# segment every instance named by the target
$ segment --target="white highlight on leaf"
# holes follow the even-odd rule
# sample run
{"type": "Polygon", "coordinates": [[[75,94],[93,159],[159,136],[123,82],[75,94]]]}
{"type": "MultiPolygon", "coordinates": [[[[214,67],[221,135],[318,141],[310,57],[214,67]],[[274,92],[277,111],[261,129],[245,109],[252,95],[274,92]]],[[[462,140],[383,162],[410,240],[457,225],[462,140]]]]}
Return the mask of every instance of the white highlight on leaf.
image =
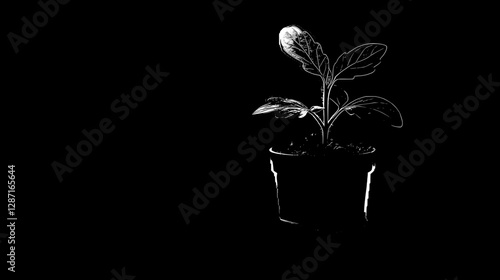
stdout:
{"type": "Polygon", "coordinates": [[[279,34],[279,44],[285,52],[289,55],[293,57],[297,57],[297,53],[296,55],[292,50],[292,46],[293,48],[294,41],[302,32],[302,30],[296,26],[289,26],[282,29],[279,34]]]}
{"type": "Polygon", "coordinates": [[[303,31],[295,25],[284,27],[280,32],[279,37],[279,44],[283,52],[302,63],[302,69],[311,74],[321,77],[325,83],[331,78],[331,70],[328,56],[324,53],[320,44],[316,42],[313,38],[307,31],[303,31]]]}

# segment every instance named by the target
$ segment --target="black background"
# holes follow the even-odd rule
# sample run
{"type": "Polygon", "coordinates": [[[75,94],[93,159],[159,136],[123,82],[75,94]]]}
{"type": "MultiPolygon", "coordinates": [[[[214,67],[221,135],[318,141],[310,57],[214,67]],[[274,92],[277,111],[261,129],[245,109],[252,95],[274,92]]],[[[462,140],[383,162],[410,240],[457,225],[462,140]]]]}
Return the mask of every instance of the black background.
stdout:
{"type": "MultiPolygon", "coordinates": [[[[355,25],[362,28],[373,19],[369,12],[387,8],[387,1],[323,1],[244,1],[220,21],[211,1],[157,2],[136,1],[111,3],[70,1],[16,54],[5,35],[4,86],[7,164],[16,164],[16,204],[18,220],[16,230],[16,276],[34,274],[55,279],[112,279],[111,270],[125,267],[128,274],[140,279],[178,278],[183,279],[281,279],[283,272],[312,254],[318,234],[278,222],[273,177],[269,170],[269,155],[264,151],[248,164],[236,149],[240,143],[269,124],[269,116],[250,115],[270,95],[298,99],[311,106],[320,102],[319,79],[302,71],[299,64],[282,53],[278,45],[278,33],[284,26],[295,24],[309,31],[333,61],[341,52],[339,45],[343,40],[352,45],[355,25]],[[192,204],[192,188],[201,188],[211,180],[207,173],[224,169],[228,160],[241,161],[243,171],[186,226],[177,206],[181,203],[192,204]],[[52,161],[64,162],[66,144],[73,147],[84,138],[80,130],[97,128],[101,118],[112,118],[117,128],[60,183],[52,169],[52,161]],[[111,102],[143,81],[146,65],[157,66],[171,74],[122,122],[110,110],[111,102]]],[[[364,95],[381,95],[396,104],[404,116],[404,128],[398,129],[356,122],[345,116],[338,133],[370,137],[378,143],[377,169],[373,175],[370,208],[371,231],[356,246],[340,251],[317,269],[310,279],[448,279],[483,278],[494,261],[486,256],[493,231],[497,160],[496,91],[456,131],[443,121],[443,112],[473,93],[480,75],[499,80],[496,13],[492,4],[470,3],[439,4],[420,1],[401,1],[403,9],[372,41],[388,44],[388,51],[375,74],[344,83],[352,98],[364,95]],[[392,193],[383,176],[385,170],[396,172],[400,153],[405,157],[415,148],[414,139],[428,138],[435,127],[443,127],[449,138],[403,183],[398,183],[392,193]]],[[[3,9],[6,31],[20,34],[23,15],[29,18],[40,9],[36,1],[23,1],[3,9]]],[[[7,253],[7,243],[2,239],[2,261],[7,253]]],[[[295,125],[315,125],[309,118],[295,125]]]]}

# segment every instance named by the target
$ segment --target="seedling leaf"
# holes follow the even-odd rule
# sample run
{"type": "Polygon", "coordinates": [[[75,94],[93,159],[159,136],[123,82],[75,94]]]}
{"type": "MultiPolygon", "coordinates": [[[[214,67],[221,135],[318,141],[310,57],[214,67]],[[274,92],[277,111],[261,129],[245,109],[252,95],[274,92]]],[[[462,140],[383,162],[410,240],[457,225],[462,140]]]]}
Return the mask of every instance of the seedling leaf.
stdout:
{"type": "Polygon", "coordinates": [[[271,97],[266,100],[266,104],[263,105],[253,112],[253,115],[270,113],[275,111],[279,117],[284,118],[289,118],[298,115],[299,118],[303,118],[308,113],[308,108],[304,104],[299,101],[293,99],[289,99],[278,97],[271,97]]]}
{"type": "Polygon", "coordinates": [[[280,34],[280,46],[283,52],[286,54],[302,63],[302,68],[308,73],[322,77],[326,81],[331,75],[331,71],[328,56],[324,53],[320,44],[315,41],[307,31],[302,31],[297,27],[293,26],[284,29],[280,34]]]}
{"type": "Polygon", "coordinates": [[[375,96],[365,96],[356,99],[347,104],[343,109],[350,115],[354,115],[358,117],[363,117],[361,116],[376,114],[390,121],[391,125],[395,127],[399,128],[403,126],[403,120],[400,112],[395,105],[386,99],[381,97],[375,96]]]}
{"type": "Polygon", "coordinates": [[[333,82],[340,80],[351,80],[358,77],[369,75],[374,72],[376,67],[380,64],[382,58],[385,54],[387,49],[387,45],[376,43],[367,43],[354,48],[350,51],[339,56],[333,67],[333,82]]]}

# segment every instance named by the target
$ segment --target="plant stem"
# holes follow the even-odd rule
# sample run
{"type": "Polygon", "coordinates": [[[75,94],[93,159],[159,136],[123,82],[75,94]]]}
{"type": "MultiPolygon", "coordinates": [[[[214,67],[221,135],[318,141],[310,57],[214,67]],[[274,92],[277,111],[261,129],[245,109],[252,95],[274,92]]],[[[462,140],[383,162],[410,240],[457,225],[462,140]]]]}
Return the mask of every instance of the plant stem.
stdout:
{"type": "Polygon", "coordinates": [[[343,108],[340,108],[340,104],[337,104],[337,109],[334,114],[330,117],[330,109],[329,111],[330,103],[330,96],[331,90],[334,86],[336,80],[333,80],[330,85],[327,92],[326,97],[327,102],[326,107],[326,117],[327,117],[324,123],[325,125],[325,139],[327,140],[329,137],[330,133],[330,129],[336,119],[341,112],[343,108]]]}
{"type": "Polygon", "coordinates": [[[328,98],[329,92],[326,88],[326,84],[324,79],[322,79],[323,86],[322,87],[323,100],[322,104],[324,109],[323,108],[322,137],[322,145],[326,145],[327,144],[328,136],[328,127],[329,107],[329,102],[328,98]]]}
{"type": "Polygon", "coordinates": [[[330,131],[331,128],[336,119],[337,119],[344,110],[344,108],[340,108],[342,109],[337,110],[331,117],[328,121],[326,132],[327,135],[329,135],[330,131]]]}
{"type": "MultiPolygon", "coordinates": [[[[326,144],[329,137],[329,127],[330,121],[329,123],[330,116],[330,112],[329,108],[330,103],[329,98],[330,100],[330,93],[332,87],[333,87],[333,83],[328,89],[326,96],[326,105],[325,110],[326,110],[325,129],[326,134],[325,139],[326,140],[325,142],[326,144]]],[[[325,90],[326,92],[326,89],[325,90]]]]}
{"type": "Polygon", "coordinates": [[[312,116],[319,126],[320,127],[321,135],[321,139],[324,139],[324,126],[322,121],[318,115],[316,113],[309,111],[308,113],[312,116]]]}

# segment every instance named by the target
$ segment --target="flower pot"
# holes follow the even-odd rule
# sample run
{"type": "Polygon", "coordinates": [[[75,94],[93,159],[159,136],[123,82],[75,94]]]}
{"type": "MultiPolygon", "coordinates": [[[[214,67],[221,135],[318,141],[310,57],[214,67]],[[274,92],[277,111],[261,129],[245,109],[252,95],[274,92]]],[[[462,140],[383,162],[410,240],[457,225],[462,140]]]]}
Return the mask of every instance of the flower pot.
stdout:
{"type": "Polygon", "coordinates": [[[369,190],[370,176],[375,169],[374,156],[374,148],[362,153],[334,152],[322,156],[304,155],[297,155],[278,152],[270,148],[271,168],[275,178],[279,211],[279,216],[282,221],[310,226],[317,228],[325,228],[338,230],[359,228],[365,224],[369,190]]]}

